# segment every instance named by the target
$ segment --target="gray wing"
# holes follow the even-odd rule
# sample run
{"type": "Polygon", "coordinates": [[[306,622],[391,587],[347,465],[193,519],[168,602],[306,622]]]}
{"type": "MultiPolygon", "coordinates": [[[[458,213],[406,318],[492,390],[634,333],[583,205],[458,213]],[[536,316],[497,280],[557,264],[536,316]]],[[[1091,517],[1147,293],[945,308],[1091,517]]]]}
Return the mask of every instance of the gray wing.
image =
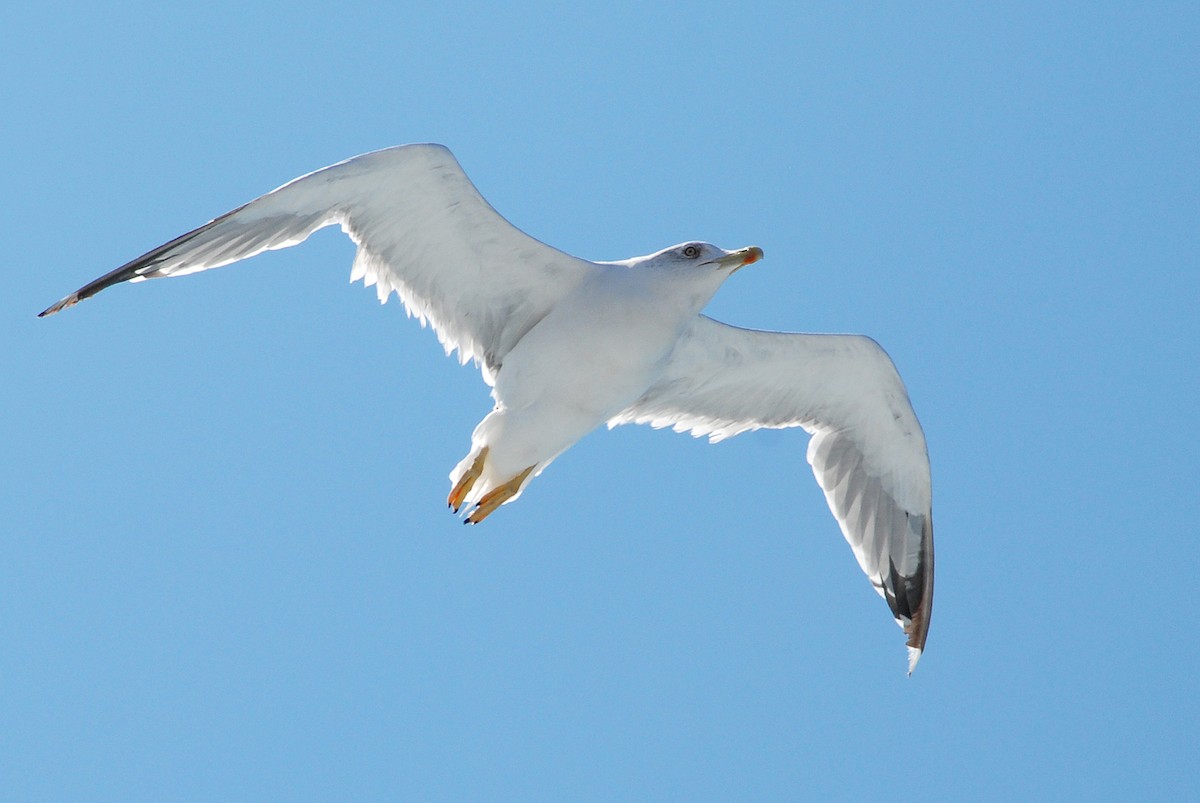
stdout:
{"type": "Polygon", "coordinates": [[[862,568],[907,635],[910,674],[925,647],[932,605],[934,568],[930,471],[925,439],[902,382],[887,354],[871,339],[860,336],[773,333],[735,328],[701,316],[681,341],[662,378],[640,400],[608,423],[647,423],[717,440],[758,428],[802,427],[813,435],[806,454],[831,510],[862,568]]]}
{"type": "Polygon", "coordinates": [[[316,230],[337,223],[359,246],[350,277],[376,287],[381,303],[396,291],[410,314],[433,325],[447,353],[458,350],[462,361],[478,360],[489,383],[507,351],[592,268],[590,264],[536,241],[507,222],[479,194],[448,149],[438,145],[406,145],[365,154],[303,176],[145,254],[81,288],[41,313],[48,316],[119,282],[183,275],[229,264],[271,249],[281,249],[300,243],[316,230]]]}

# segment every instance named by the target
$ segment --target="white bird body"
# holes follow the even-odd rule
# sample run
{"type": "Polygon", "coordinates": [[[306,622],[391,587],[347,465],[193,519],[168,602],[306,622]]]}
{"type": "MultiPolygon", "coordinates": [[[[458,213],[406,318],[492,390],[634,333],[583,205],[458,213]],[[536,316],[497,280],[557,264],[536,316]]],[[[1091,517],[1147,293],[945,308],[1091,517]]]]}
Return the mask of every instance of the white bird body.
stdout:
{"type": "Polygon", "coordinates": [[[497,407],[479,426],[473,436],[473,451],[450,476],[455,484],[481,447],[490,449],[483,475],[464,501],[468,506],[528,466],[535,466],[531,476],[536,476],[556,457],[589,432],[616,415],[642,396],[662,373],[683,334],[728,273],[693,274],[694,294],[678,294],[678,283],[667,280],[678,273],[655,262],[654,256],[624,263],[595,264],[586,277],[508,351],[494,379],[493,395],[497,407]]]}
{"type": "Polygon", "coordinates": [[[501,505],[516,499],[531,479],[580,438],[601,424],[648,423],[718,440],[752,429],[801,427],[813,434],[806,457],[861,567],[908,636],[910,673],[924,649],[932,603],[933,551],[930,472],[924,436],[893,363],[875,342],[863,336],[762,332],[728,326],[699,314],[729,275],[763,256],[757,247],[728,251],[703,242],[684,243],[641,258],[605,263],[584,261],[545,245],[512,226],[487,205],[445,147],[412,144],[367,154],[309,173],[122,266],[63,299],[41,314],[50,315],[119,282],[190,274],[300,243],[318,228],[338,223],[359,246],[350,277],[375,286],[381,303],[396,291],[409,313],[432,325],[446,350],[478,363],[496,406],[473,431],[471,451],[451,472],[450,507],[470,509],[465,520],[477,524],[501,505]]]}

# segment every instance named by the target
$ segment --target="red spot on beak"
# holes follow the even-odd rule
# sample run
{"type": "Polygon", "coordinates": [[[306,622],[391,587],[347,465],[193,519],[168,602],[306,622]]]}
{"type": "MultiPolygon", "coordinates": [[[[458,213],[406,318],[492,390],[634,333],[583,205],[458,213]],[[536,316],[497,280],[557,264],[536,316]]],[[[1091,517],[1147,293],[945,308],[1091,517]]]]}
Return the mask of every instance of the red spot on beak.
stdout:
{"type": "Polygon", "coordinates": [[[763,257],[763,252],[761,248],[757,247],[750,247],[741,264],[743,266],[751,264],[757,261],[763,257]]]}

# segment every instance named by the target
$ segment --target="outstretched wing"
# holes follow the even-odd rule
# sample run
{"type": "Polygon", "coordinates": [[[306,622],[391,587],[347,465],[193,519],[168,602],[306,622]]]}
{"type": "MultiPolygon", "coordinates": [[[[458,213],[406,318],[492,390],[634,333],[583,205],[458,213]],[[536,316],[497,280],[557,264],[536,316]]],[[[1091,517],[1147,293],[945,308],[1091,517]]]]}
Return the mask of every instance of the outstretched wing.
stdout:
{"type": "Polygon", "coordinates": [[[735,328],[701,316],[681,341],[663,376],[640,400],[608,423],[648,423],[718,440],[749,430],[800,426],[813,435],[806,454],[831,509],[864,572],[888,604],[908,638],[910,674],[924,649],[931,613],[934,570],[930,471],[925,439],[902,382],[887,354],[871,339],[860,336],[773,333],[735,328]]]}
{"type": "Polygon", "coordinates": [[[479,194],[448,149],[438,145],[406,145],[365,154],[303,176],[149,252],[79,289],[40,314],[50,315],[119,282],[183,275],[229,264],[271,249],[285,248],[301,242],[318,229],[337,223],[359,245],[350,280],[376,286],[381,303],[395,290],[410,314],[432,324],[448,354],[457,349],[463,362],[473,358],[481,363],[489,382],[509,349],[565,294],[586,275],[591,263],[570,256],[533,239],[508,223],[479,194]]]}

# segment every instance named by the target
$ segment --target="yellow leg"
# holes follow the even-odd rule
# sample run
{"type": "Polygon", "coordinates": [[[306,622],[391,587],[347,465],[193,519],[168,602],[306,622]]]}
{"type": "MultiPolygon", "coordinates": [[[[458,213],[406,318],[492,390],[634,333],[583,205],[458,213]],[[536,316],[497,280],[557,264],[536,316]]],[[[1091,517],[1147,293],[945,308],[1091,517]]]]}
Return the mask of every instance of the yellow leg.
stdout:
{"type": "Polygon", "coordinates": [[[459,479],[448,496],[448,504],[456,514],[459,510],[463,501],[482,473],[485,460],[488,453],[488,447],[484,446],[468,469],[459,479]]]}
{"type": "Polygon", "coordinates": [[[466,519],[464,523],[476,524],[481,522],[489,515],[518,492],[522,484],[531,472],[535,466],[530,466],[515,477],[484,495],[476,507],[466,519]]]}

